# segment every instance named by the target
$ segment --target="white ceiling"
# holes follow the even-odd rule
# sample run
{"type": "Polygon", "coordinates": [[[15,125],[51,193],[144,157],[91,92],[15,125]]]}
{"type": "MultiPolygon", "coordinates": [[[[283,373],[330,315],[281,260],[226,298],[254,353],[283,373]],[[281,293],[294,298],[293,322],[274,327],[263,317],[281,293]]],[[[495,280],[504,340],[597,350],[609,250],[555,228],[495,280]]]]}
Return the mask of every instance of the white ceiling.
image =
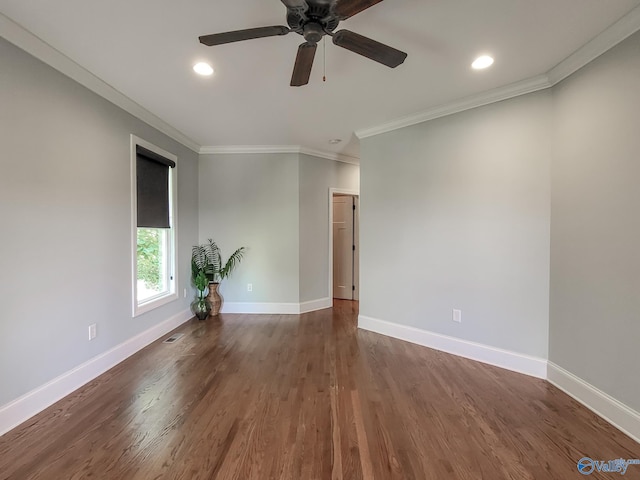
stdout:
{"type": "Polygon", "coordinates": [[[199,45],[198,35],[269,25],[285,25],[285,8],[279,0],[109,0],[0,0],[0,12],[202,146],[247,145],[293,145],[358,157],[359,145],[355,132],[546,73],[640,4],[638,0],[387,0],[341,23],[339,28],[349,29],[409,53],[405,63],[393,70],[326,42],[326,82],[322,82],[323,50],[320,44],[309,85],[297,88],[288,86],[296,52],[303,39],[295,34],[213,47],[199,45]],[[486,71],[471,71],[470,64],[479,53],[492,53],[497,63],[486,71]],[[209,61],[217,71],[213,77],[198,77],[191,69],[194,62],[209,61]],[[345,141],[335,147],[327,141],[338,137],[345,141]]]}

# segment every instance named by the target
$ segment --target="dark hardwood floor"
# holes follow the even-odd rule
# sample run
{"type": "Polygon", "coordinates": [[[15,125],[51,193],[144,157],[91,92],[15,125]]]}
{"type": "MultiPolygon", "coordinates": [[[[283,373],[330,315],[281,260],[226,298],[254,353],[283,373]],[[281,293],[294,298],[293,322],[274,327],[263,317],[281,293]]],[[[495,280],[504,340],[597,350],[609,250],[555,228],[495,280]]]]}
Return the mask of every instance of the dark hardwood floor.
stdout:
{"type": "MultiPolygon", "coordinates": [[[[640,446],[546,382],[357,329],[355,302],[338,301],[335,308],[297,316],[265,315],[221,315],[220,320],[192,321],[176,330],[186,334],[174,344],[155,343],[0,439],[0,479],[68,479],[293,479],[435,479],[585,479],[576,469],[577,460],[586,456],[599,460],[640,458],[640,446]]],[[[595,473],[585,478],[602,479],[619,478],[617,473],[595,473]]],[[[625,478],[640,478],[640,465],[630,466],[625,478]]]]}

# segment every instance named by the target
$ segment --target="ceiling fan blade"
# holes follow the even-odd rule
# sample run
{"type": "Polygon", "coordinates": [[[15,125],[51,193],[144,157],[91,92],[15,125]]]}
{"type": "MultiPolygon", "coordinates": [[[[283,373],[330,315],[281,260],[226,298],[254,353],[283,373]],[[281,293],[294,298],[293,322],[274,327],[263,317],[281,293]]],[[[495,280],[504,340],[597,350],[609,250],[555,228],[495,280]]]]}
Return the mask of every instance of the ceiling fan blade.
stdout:
{"type": "Polygon", "coordinates": [[[200,43],[208,46],[212,46],[235,42],[259,38],[282,35],[287,35],[290,31],[289,27],[282,26],[269,26],[267,27],[262,27],[214,34],[201,36],[199,38],[200,43]]]}
{"type": "Polygon", "coordinates": [[[401,51],[378,42],[348,30],[340,30],[333,35],[333,42],[334,44],[361,55],[392,68],[394,68],[403,63],[407,56],[407,53],[401,51]]]}
{"type": "Polygon", "coordinates": [[[376,4],[381,2],[383,0],[337,0],[337,3],[334,9],[335,12],[340,19],[341,20],[345,20],[350,17],[355,15],[376,4]]]}
{"type": "Polygon", "coordinates": [[[302,86],[308,84],[317,47],[317,44],[313,43],[302,43],[299,47],[295,63],[290,86],[302,86]]]}
{"type": "Polygon", "coordinates": [[[306,11],[308,9],[308,5],[306,1],[307,0],[281,0],[284,5],[289,9],[306,11]]]}

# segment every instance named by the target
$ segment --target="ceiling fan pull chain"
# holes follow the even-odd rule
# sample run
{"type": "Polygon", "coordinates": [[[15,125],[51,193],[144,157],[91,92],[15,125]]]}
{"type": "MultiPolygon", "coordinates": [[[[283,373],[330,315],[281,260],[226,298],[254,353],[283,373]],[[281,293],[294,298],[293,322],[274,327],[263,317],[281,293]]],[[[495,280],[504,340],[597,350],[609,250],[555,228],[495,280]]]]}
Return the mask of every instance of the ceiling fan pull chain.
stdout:
{"type": "Polygon", "coordinates": [[[323,82],[326,82],[326,37],[327,36],[323,37],[323,82]]]}

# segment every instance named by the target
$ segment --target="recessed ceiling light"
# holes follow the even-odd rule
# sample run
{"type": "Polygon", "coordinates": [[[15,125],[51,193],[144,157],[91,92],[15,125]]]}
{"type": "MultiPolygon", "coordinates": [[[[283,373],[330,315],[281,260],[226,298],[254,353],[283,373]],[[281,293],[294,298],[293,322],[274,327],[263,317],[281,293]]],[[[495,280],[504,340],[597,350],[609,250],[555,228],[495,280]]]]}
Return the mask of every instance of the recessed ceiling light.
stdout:
{"type": "Polygon", "coordinates": [[[330,144],[334,144],[332,145],[338,144],[342,142],[342,139],[341,139],[335,138],[337,139],[331,139],[327,142],[330,144]]]}
{"type": "Polygon", "coordinates": [[[213,68],[207,63],[205,62],[199,62],[193,66],[193,70],[200,75],[207,76],[211,76],[214,72],[213,68]]]}
{"type": "Polygon", "coordinates": [[[472,63],[472,68],[475,69],[483,69],[487,68],[493,64],[495,60],[491,57],[487,55],[483,55],[479,57],[472,63]]]}

